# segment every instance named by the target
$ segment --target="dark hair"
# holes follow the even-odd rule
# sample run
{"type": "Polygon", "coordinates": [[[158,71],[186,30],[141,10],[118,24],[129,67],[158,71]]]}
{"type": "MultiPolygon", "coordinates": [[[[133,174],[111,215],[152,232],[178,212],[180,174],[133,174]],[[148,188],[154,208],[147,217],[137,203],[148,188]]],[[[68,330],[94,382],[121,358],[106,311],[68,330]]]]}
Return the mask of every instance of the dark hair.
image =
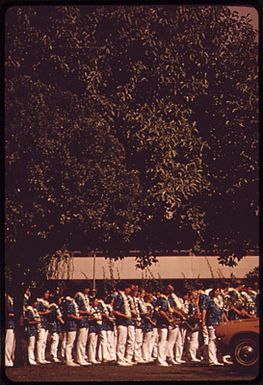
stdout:
{"type": "Polygon", "coordinates": [[[32,306],[34,303],[35,302],[37,301],[37,297],[34,295],[35,296],[30,296],[27,301],[27,305],[32,306]]]}
{"type": "Polygon", "coordinates": [[[96,292],[98,293],[94,296],[96,297],[96,296],[100,299],[104,299],[106,295],[106,293],[104,289],[100,289],[96,292]]]}
{"type": "Polygon", "coordinates": [[[107,304],[111,304],[111,303],[113,299],[113,297],[111,296],[107,296],[104,300],[105,303],[107,304]]]}
{"type": "Polygon", "coordinates": [[[130,282],[125,281],[123,282],[119,282],[118,286],[118,290],[123,290],[127,288],[130,288],[131,285],[130,282]]]}
{"type": "Polygon", "coordinates": [[[195,283],[197,284],[195,285],[197,290],[204,290],[205,288],[204,282],[203,281],[199,281],[195,283]]]}
{"type": "Polygon", "coordinates": [[[91,285],[90,281],[86,280],[84,280],[84,282],[83,280],[79,286],[81,290],[87,289],[85,288],[91,289],[91,285]]]}

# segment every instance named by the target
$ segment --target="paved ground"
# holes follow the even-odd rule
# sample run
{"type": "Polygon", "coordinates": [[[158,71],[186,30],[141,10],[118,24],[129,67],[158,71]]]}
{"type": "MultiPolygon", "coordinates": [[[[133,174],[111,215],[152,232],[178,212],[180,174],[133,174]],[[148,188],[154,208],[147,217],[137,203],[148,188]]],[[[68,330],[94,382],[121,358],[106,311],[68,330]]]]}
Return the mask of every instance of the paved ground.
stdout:
{"type": "Polygon", "coordinates": [[[249,382],[257,376],[257,370],[252,371],[247,369],[241,369],[232,365],[221,367],[210,367],[197,365],[185,364],[179,366],[163,367],[159,367],[154,364],[142,364],[131,367],[122,367],[112,364],[94,365],[87,367],[81,367],[71,368],[61,364],[46,364],[36,368],[31,367],[13,368],[6,368],[6,374],[9,379],[15,381],[43,381],[47,382],[58,381],[78,381],[85,382],[102,381],[106,382],[113,381],[156,381],[160,382],[165,381],[201,381],[205,380],[214,381],[222,380],[227,381],[229,380],[234,381],[246,380],[249,382]]]}

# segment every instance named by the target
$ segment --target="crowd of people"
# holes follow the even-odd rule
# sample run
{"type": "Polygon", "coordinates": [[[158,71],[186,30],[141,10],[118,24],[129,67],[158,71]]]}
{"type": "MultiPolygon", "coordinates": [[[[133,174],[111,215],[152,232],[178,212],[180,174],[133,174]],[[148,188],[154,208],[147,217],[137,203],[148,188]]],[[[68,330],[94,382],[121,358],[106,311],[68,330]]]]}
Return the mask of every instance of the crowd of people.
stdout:
{"type": "MultiPolygon", "coordinates": [[[[41,295],[36,296],[33,290],[28,289],[24,295],[23,312],[23,325],[27,343],[24,353],[28,365],[44,365],[52,362],[63,363],[68,366],[86,366],[104,363],[115,363],[121,366],[129,366],[151,362],[163,367],[174,365],[181,365],[187,362],[217,366],[232,363],[229,357],[219,357],[217,346],[216,327],[221,321],[233,320],[258,316],[258,288],[246,286],[238,281],[233,286],[228,282],[207,289],[201,282],[194,290],[178,294],[171,283],[164,287],[157,287],[153,290],[130,283],[121,282],[118,287],[109,287],[101,293],[90,287],[88,280],[78,290],[61,292],[59,287],[52,290],[43,289],[41,295]]],[[[6,322],[5,361],[6,368],[14,366],[16,350],[15,298],[7,291],[5,297],[6,322]]]]}

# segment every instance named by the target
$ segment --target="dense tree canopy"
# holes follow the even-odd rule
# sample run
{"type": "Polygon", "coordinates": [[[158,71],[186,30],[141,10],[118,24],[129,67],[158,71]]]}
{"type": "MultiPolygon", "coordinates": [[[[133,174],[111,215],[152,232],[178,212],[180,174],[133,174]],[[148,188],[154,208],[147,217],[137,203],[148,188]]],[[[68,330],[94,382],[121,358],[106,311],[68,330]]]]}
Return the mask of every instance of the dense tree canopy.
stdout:
{"type": "Polygon", "coordinates": [[[39,257],[63,247],[87,250],[101,248],[115,251],[135,247],[144,250],[147,265],[153,250],[191,249],[200,253],[208,250],[222,257],[222,262],[231,264],[258,245],[257,197],[258,135],[258,70],[256,33],[247,18],[241,18],[226,7],[217,6],[24,6],[10,8],[6,15],[6,226],[7,264],[21,263],[21,259],[39,264],[39,257]]]}

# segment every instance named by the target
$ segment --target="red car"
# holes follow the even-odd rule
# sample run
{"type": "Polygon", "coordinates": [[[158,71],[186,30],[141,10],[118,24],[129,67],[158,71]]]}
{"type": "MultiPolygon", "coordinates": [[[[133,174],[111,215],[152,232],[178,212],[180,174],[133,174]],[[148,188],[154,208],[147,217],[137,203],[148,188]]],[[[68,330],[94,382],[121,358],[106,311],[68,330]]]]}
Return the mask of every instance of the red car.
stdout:
{"type": "Polygon", "coordinates": [[[224,354],[231,354],[232,361],[242,367],[252,367],[257,365],[259,361],[259,318],[249,318],[247,319],[242,319],[233,321],[223,322],[217,326],[216,330],[216,334],[219,340],[221,349],[224,354]]]}

